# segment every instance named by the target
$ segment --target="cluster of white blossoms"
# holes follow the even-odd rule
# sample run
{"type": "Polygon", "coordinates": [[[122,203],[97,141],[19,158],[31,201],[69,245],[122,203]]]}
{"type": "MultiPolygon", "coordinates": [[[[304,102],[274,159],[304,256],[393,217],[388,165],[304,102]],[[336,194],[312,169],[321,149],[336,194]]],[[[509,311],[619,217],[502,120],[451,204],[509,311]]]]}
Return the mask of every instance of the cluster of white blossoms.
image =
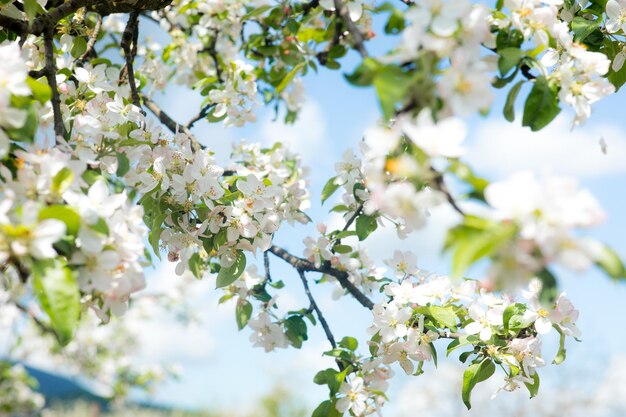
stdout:
{"type": "Polygon", "coordinates": [[[2,245],[1,256],[4,260],[11,258],[28,264],[33,261],[51,259],[64,255],[67,264],[76,272],[80,289],[90,296],[83,298],[83,302],[96,310],[105,321],[110,312],[118,316],[125,312],[131,294],[143,288],[145,284],[143,269],[145,265],[143,240],[148,233],[142,219],[143,210],[129,201],[126,192],[112,193],[109,184],[103,179],[96,179],[90,187],[81,176],[85,171],[85,165],[57,149],[43,150],[34,148],[27,152],[15,151],[20,163],[14,174],[4,165],[0,165],[1,185],[4,212],[0,224],[2,245]],[[56,248],[52,246],[63,240],[64,244],[56,248]]]}
{"type": "Polygon", "coordinates": [[[548,80],[559,88],[560,101],[571,106],[575,112],[574,124],[581,124],[591,115],[591,104],[614,92],[615,88],[604,76],[608,73],[611,62],[603,53],[590,51],[583,45],[575,41],[570,29],[571,12],[562,0],[539,1],[505,0],[504,5],[510,14],[496,13],[493,21],[499,29],[508,28],[519,30],[523,36],[524,40],[533,42],[538,52],[546,51],[540,59],[545,74],[549,71],[548,80]],[[556,47],[550,42],[551,38],[556,43],[556,47]]]}
{"type": "Polygon", "coordinates": [[[154,143],[140,147],[137,163],[126,177],[128,184],[136,186],[144,195],[142,205],[149,208],[148,215],[152,224],[152,244],[158,252],[159,239],[168,252],[168,258],[172,261],[180,261],[176,269],[178,275],[190,268],[189,260],[199,253],[202,258],[219,257],[221,267],[227,268],[233,264],[240,250],[254,252],[258,249],[265,251],[270,247],[273,233],[277,231],[283,221],[304,223],[309,220],[303,212],[308,206],[308,194],[299,157],[280,145],[268,150],[256,145],[236,144],[231,158],[236,161],[226,175],[224,169],[216,165],[209,150],[195,149],[190,138],[181,132],[170,141],[153,138],[154,143]]]}
{"type": "Polygon", "coordinates": [[[209,92],[208,97],[209,103],[217,105],[212,113],[214,117],[218,118],[225,117],[224,124],[226,127],[233,126],[242,126],[246,123],[256,121],[256,115],[255,111],[257,103],[257,85],[253,71],[254,67],[239,60],[229,62],[226,73],[227,77],[223,89],[213,89],[209,92]]]}
{"type": "MultiPolygon", "coordinates": [[[[38,261],[59,259],[77,273],[80,288],[85,295],[83,302],[97,310],[104,319],[112,312],[119,315],[125,311],[130,294],[144,287],[144,280],[142,259],[144,252],[143,239],[147,232],[142,222],[142,208],[130,203],[125,192],[112,193],[106,180],[89,169],[93,161],[79,150],[72,151],[70,147],[48,148],[23,143],[22,148],[14,151],[16,164],[0,163],[0,192],[2,199],[0,222],[0,257],[4,263],[9,259],[14,266],[24,264],[30,269],[38,261]]],[[[27,67],[16,44],[1,47],[12,72],[0,84],[8,87],[0,89],[0,97],[18,93],[24,95],[31,94],[25,82],[27,67]]],[[[88,86],[95,89],[99,86],[96,76],[88,86]]]]}
{"type": "Polygon", "coordinates": [[[568,177],[556,177],[546,176],[539,179],[530,172],[521,172],[507,180],[490,184],[485,191],[485,199],[493,208],[495,218],[505,223],[511,222],[519,228],[519,236],[503,247],[503,252],[495,261],[489,273],[490,277],[497,281],[511,281],[511,273],[523,275],[527,277],[537,273],[551,263],[556,262],[577,271],[585,271],[601,257],[602,245],[593,238],[578,236],[575,231],[594,227],[604,221],[606,215],[597,201],[587,189],[580,189],[576,180],[568,177]]]}
{"type": "Polygon", "coordinates": [[[389,366],[382,364],[380,359],[369,358],[364,360],[360,364],[360,372],[341,383],[339,390],[339,397],[335,405],[336,409],[342,413],[350,411],[356,416],[365,416],[377,413],[380,415],[381,409],[384,405],[387,399],[385,394],[389,386],[388,380],[394,376],[394,373],[389,366]]]}
{"type": "Polygon", "coordinates": [[[404,13],[408,24],[402,35],[402,41],[398,48],[387,59],[398,60],[402,62],[415,61],[434,67],[442,67],[442,75],[436,79],[436,89],[444,104],[445,112],[466,116],[479,110],[488,109],[493,99],[491,73],[496,69],[492,63],[481,55],[480,50],[482,43],[492,48],[496,37],[491,33],[489,20],[490,10],[483,4],[473,4],[467,0],[429,0],[417,2],[404,13]]]}
{"type": "Polygon", "coordinates": [[[407,374],[421,374],[424,361],[431,361],[436,354],[434,342],[440,339],[452,339],[448,351],[467,345],[473,345],[475,350],[460,357],[466,362],[468,355],[476,355],[476,360],[496,360],[502,362],[506,375],[505,389],[510,390],[517,388],[523,383],[534,384],[533,379],[537,368],[545,364],[541,351],[542,337],[554,329],[563,337],[567,336],[579,338],[581,333],[575,324],[579,313],[562,293],[550,307],[539,301],[541,286],[540,280],[532,280],[528,290],[522,292],[523,298],[516,299],[506,294],[499,295],[482,289],[478,282],[469,280],[456,285],[446,276],[430,275],[418,270],[410,257],[396,255],[396,259],[389,262],[398,264],[397,275],[404,277],[385,286],[384,293],[388,296],[387,300],[375,305],[373,312],[373,323],[369,330],[373,337],[371,341],[376,356],[389,365],[397,362],[407,374]]]}

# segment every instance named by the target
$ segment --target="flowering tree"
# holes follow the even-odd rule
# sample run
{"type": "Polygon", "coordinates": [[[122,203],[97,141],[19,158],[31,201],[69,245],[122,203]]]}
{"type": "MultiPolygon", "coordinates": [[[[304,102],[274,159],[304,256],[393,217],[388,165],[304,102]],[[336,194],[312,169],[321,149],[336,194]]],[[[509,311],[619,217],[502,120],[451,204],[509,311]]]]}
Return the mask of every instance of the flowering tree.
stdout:
{"type": "MultiPolygon", "coordinates": [[[[552,265],[560,264],[580,272],[596,265],[616,280],[626,277],[624,266],[613,250],[581,233],[605,219],[598,202],[572,178],[540,177],[525,172],[491,183],[463,162],[466,127],[461,117],[490,110],[495,89],[509,89],[503,116],[512,122],[519,94],[525,95],[521,123],[536,132],[550,123],[565,106],[574,109],[573,127],[589,118],[592,104],[619,89],[626,80],[625,58],[626,4],[620,0],[500,0],[492,7],[467,0],[318,0],[302,1],[278,0],[0,0],[0,253],[2,273],[0,325],[22,331],[16,320],[32,322],[30,337],[56,341],[47,348],[59,352],[84,332],[84,326],[122,316],[145,285],[143,270],[155,255],[176,263],[176,270],[214,281],[223,301],[235,298],[237,327],[252,329],[251,342],[267,351],[304,344],[310,326],[321,325],[338,366],[320,371],[313,382],[328,386],[329,398],[314,411],[313,416],[369,415],[381,409],[395,362],[405,373],[419,375],[425,362],[437,360],[438,351],[460,349],[464,372],[461,397],[469,409],[472,388],[498,372],[507,391],[525,385],[532,397],[538,392],[542,336],[554,332],[561,338],[556,364],[564,360],[566,338],[581,336],[575,324],[578,312],[558,289],[552,265]],[[380,120],[365,133],[358,152],[347,150],[323,190],[322,203],[339,191],[342,199],[331,210],[344,216],[345,224],[335,229],[319,224],[317,236],[304,237],[305,253],[289,253],[272,236],[285,223],[306,223],[309,194],[301,159],[278,142],[267,150],[250,143],[234,144],[230,164],[218,167],[209,148],[195,138],[191,130],[198,122],[240,126],[253,121],[259,105],[274,106],[288,124],[297,119],[303,101],[303,78],[323,67],[338,71],[351,49],[360,57],[358,66],[344,77],[351,85],[374,88],[381,108],[380,120]],[[452,277],[420,271],[413,253],[398,250],[384,267],[375,264],[359,245],[380,228],[394,228],[400,240],[426,224],[429,209],[450,204],[462,220],[449,230],[445,247],[452,259],[452,277]],[[316,275],[373,314],[366,350],[352,337],[335,338],[310,289],[310,277],[316,275]],[[206,98],[186,124],[173,120],[151,98],[171,83],[184,84],[206,98]],[[276,308],[283,283],[271,279],[271,258],[291,265],[311,305],[279,317],[276,308]],[[369,55],[373,19],[385,20],[384,31],[396,42],[392,49],[379,56],[369,55]],[[140,43],[141,24],[155,20],[169,40],[164,44],[140,43]],[[479,261],[490,265],[484,277],[466,277],[466,270],[479,261]],[[263,272],[247,265],[250,254],[262,254],[263,272]]],[[[38,403],[33,399],[14,403],[0,390],[1,410],[38,403]]],[[[1,376],[14,377],[27,384],[23,371],[4,366],[1,376]]]]}

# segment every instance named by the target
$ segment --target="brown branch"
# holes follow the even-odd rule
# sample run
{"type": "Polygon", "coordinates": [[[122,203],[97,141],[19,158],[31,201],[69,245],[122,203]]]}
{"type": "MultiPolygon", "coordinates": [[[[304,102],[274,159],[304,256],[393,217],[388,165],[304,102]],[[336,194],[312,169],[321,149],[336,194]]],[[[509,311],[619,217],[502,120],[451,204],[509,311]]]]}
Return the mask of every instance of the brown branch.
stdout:
{"type": "Polygon", "coordinates": [[[55,136],[57,142],[65,137],[65,130],[61,108],[61,103],[60,96],[56,80],[57,70],[55,62],[54,47],[54,43],[53,39],[54,35],[52,26],[44,34],[45,61],[45,65],[43,70],[48,81],[48,84],[52,92],[51,103],[53,111],[54,127],[55,136]]]}
{"type": "Polygon", "coordinates": [[[195,149],[204,149],[205,147],[198,141],[190,130],[184,125],[179,124],[160,108],[155,102],[145,95],[140,95],[146,108],[152,112],[159,120],[162,124],[166,126],[172,133],[177,133],[182,132],[189,136],[195,149]]]}
{"type": "Polygon", "coordinates": [[[322,326],[327,338],[331,345],[334,350],[337,347],[335,339],[325,318],[322,312],[316,302],[310,290],[304,271],[298,268],[298,273],[301,279],[306,294],[310,302],[311,308],[315,311],[320,323],[322,326]]]}
{"type": "Polygon", "coordinates": [[[269,257],[266,250],[263,254],[264,261],[265,279],[267,282],[271,282],[272,280],[270,270],[270,264],[269,257]]]}
{"type": "Polygon", "coordinates": [[[194,124],[200,120],[205,118],[208,114],[208,112],[215,106],[214,102],[203,107],[198,114],[190,119],[186,125],[187,128],[190,129],[194,126],[194,124]]]}
{"type": "Polygon", "coordinates": [[[319,0],[313,0],[302,5],[302,11],[303,15],[307,15],[311,10],[319,6],[319,0]]]}
{"type": "Polygon", "coordinates": [[[137,52],[138,32],[138,12],[131,12],[125,29],[122,36],[121,46],[124,52],[126,64],[125,67],[125,71],[127,75],[132,97],[133,104],[141,109],[141,104],[134,73],[134,60],[137,52]]]}
{"type": "Polygon", "coordinates": [[[374,306],[373,302],[349,280],[349,274],[346,272],[332,268],[327,262],[318,268],[312,263],[305,259],[294,256],[282,248],[272,245],[268,251],[291,265],[298,270],[314,272],[318,272],[335,277],[342,287],[350,293],[363,306],[371,310],[374,306]]]}
{"type": "Polygon", "coordinates": [[[352,36],[354,45],[354,47],[359,53],[364,59],[369,55],[364,45],[365,39],[363,34],[355,23],[351,19],[348,11],[345,5],[342,0],[334,0],[336,12],[337,17],[341,19],[346,27],[348,31],[352,36]]]}
{"type": "Polygon", "coordinates": [[[465,216],[465,213],[460,207],[448,189],[443,176],[440,172],[431,167],[431,171],[434,175],[433,182],[434,188],[441,192],[445,195],[448,202],[453,208],[456,211],[463,216],[465,216]]]}
{"type": "Polygon", "coordinates": [[[27,307],[16,301],[14,301],[14,305],[15,305],[17,309],[28,315],[42,332],[54,335],[56,337],[58,337],[55,331],[47,324],[37,317],[33,311],[27,307]]]}

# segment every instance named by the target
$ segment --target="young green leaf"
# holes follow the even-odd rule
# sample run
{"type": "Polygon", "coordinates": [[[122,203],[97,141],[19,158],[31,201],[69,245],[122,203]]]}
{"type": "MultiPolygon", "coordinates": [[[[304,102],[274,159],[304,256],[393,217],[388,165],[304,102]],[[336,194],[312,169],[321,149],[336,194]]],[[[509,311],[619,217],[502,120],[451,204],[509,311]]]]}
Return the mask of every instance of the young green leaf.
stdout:
{"type": "Polygon", "coordinates": [[[238,279],[245,270],[246,266],[246,256],[242,251],[238,251],[237,257],[234,263],[230,266],[226,268],[221,268],[218,274],[216,281],[216,288],[222,288],[227,286],[231,284],[238,279]]]}
{"type": "Polygon", "coordinates": [[[251,317],[253,309],[252,305],[249,301],[245,300],[245,301],[237,303],[236,308],[236,318],[238,329],[241,330],[246,326],[251,317]]]}
{"type": "Polygon", "coordinates": [[[495,371],[495,364],[489,359],[485,358],[481,362],[470,365],[465,371],[463,376],[462,399],[468,410],[471,409],[471,403],[470,401],[471,393],[475,385],[489,378],[495,371]]]}
{"type": "Polygon", "coordinates": [[[50,319],[50,323],[60,344],[64,346],[70,341],[78,324],[81,309],[80,304],[80,296],[78,284],[72,272],[63,261],[52,259],[47,260],[39,260],[33,263],[33,287],[34,293],[42,308],[50,319]]]}
{"type": "Polygon", "coordinates": [[[538,131],[550,123],[560,112],[558,96],[556,89],[549,85],[547,80],[544,76],[540,76],[535,79],[533,87],[525,103],[522,124],[524,126],[530,127],[532,131],[538,131]]]}

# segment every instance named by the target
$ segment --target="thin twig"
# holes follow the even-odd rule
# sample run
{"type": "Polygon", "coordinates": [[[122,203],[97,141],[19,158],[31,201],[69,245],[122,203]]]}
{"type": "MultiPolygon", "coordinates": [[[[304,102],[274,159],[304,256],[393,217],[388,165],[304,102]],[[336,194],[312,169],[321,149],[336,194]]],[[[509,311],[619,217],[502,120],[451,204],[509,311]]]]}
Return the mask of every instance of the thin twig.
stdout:
{"type": "Polygon", "coordinates": [[[465,216],[465,213],[460,207],[448,189],[443,176],[440,172],[431,167],[431,171],[434,175],[433,181],[435,189],[441,192],[445,195],[448,202],[453,208],[456,211],[463,216],[465,216]]]}
{"type": "Polygon", "coordinates": [[[199,149],[204,149],[204,146],[198,141],[190,130],[184,125],[179,124],[173,119],[165,112],[151,99],[144,95],[140,95],[146,108],[152,112],[172,133],[177,133],[181,132],[189,136],[192,141],[194,148],[199,149]]]}
{"type": "Polygon", "coordinates": [[[96,23],[94,28],[89,38],[85,51],[76,61],[77,65],[81,65],[95,52],[94,49],[100,33],[103,19],[101,15],[98,14],[96,23]]]}
{"type": "Polygon", "coordinates": [[[57,336],[56,332],[48,325],[36,316],[36,315],[32,310],[18,302],[14,300],[14,304],[16,307],[18,309],[29,316],[34,322],[44,333],[48,333],[54,335],[56,338],[57,336]]]}
{"type": "Polygon", "coordinates": [[[195,116],[190,119],[186,125],[187,128],[190,129],[193,127],[195,123],[204,118],[208,115],[208,112],[215,106],[214,102],[203,107],[199,113],[195,116]]]}
{"type": "Polygon", "coordinates": [[[305,292],[310,302],[311,307],[315,311],[319,321],[321,324],[328,340],[330,343],[333,349],[337,347],[334,337],[331,330],[322,312],[316,302],[310,290],[304,271],[298,268],[298,273],[300,277],[304,287],[305,292]]]}
{"type": "Polygon", "coordinates": [[[276,246],[272,245],[268,251],[292,265],[296,269],[304,271],[318,272],[335,277],[341,286],[346,290],[362,305],[370,310],[374,308],[374,303],[360,290],[349,280],[349,276],[347,272],[332,268],[328,262],[324,263],[321,267],[317,267],[312,263],[305,259],[294,256],[284,249],[276,246]]]}

